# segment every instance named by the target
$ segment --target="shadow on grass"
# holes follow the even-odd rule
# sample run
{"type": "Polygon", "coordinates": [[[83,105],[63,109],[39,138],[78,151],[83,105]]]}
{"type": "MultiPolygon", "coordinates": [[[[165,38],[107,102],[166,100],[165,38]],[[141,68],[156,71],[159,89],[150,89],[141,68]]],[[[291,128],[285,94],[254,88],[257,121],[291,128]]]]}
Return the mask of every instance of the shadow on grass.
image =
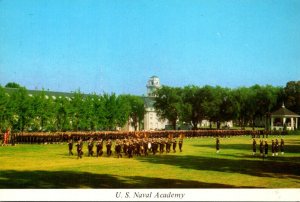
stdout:
{"type": "Polygon", "coordinates": [[[271,160],[270,156],[266,160],[258,159],[260,158],[248,160],[250,159],[243,160],[239,159],[232,159],[222,158],[222,154],[218,154],[220,158],[213,158],[197,156],[189,156],[191,155],[183,156],[178,155],[166,156],[168,155],[160,156],[152,156],[148,158],[137,158],[143,162],[147,162],[157,164],[165,164],[175,166],[186,169],[205,170],[210,171],[214,171],[232,173],[237,173],[260,177],[284,178],[291,178],[300,179],[300,163],[298,157],[289,157],[289,161],[279,161],[271,160]]]}
{"type": "MultiPolygon", "coordinates": [[[[249,151],[249,153],[252,153],[252,143],[250,144],[222,144],[222,142],[221,141],[220,148],[221,149],[229,149],[240,150],[249,151]]],[[[289,145],[285,145],[284,147],[285,153],[300,153],[300,145],[291,144],[289,145]]],[[[215,144],[207,145],[195,145],[195,144],[191,146],[198,147],[214,148],[216,147],[215,144]]],[[[268,145],[269,143],[269,151],[271,151],[271,143],[269,140],[268,145]]],[[[256,149],[257,148],[258,153],[259,151],[259,144],[258,142],[256,149]]]]}
{"type": "Polygon", "coordinates": [[[47,188],[248,188],[246,187],[235,187],[230,185],[214,183],[208,183],[190,180],[165,179],[161,178],[154,178],[138,176],[128,177],[114,175],[102,174],[97,174],[85,172],[63,171],[20,171],[10,170],[8,171],[1,171],[0,176],[0,188],[47,188]],[[121,177],[122,179],[118,178],[121,177]]]}
{"type": "Polygon", "coordinates": [[[300,145],[300,140],[288,140],[287,142],[300,145]]]}

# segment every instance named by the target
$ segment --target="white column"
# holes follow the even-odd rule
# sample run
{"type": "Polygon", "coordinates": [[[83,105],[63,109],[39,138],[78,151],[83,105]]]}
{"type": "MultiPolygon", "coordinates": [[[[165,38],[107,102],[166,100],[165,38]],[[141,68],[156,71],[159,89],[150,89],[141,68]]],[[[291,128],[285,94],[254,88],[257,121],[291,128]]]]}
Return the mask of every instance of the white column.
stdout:
{"type": "Polygon", "coordinates": [[[271,132],[273,129],[273,125],[274,119],[275,118],[271,117],[271,132]]]}
{"type": "Polygon", "coordinates": [[[144,118],[144,130],[149,130],[149,111],[146,110],[146,112],[144,118]]]}
{"type": "Polygon", "coordinates": [[[286,118],[284,116],[283,121],[283,126],[284,126],[286,122],[286,118]]]}
{"type": "Polygon", "coordinates": [[[294,118],[291,117],[291,130],[294,130],[295,129],[294,124],[294,118]]]}
{"type": "Polygon", "coordinates": [[[296,122],[295,129],[299,128],[298,127],[298,117],[296,117],[296,122]]]}

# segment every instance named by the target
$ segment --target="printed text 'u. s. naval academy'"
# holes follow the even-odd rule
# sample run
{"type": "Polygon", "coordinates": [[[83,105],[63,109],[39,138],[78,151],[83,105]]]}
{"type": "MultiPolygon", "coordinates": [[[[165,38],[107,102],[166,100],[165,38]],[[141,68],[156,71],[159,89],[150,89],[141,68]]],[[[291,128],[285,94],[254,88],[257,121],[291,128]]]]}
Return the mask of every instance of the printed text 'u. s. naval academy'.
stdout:
{"type": "Polygon", "coordinates": [[[151,192],[153,191],[147,192],[138,192],[134,191],[136,192],[116,192],[115,198],[123,198],[127,199],[132,198],[132,199],[136,198],[143,199],[179,199],[183,199],[185,195],[185,193],[175,193],[170,191],[168,192],[151,192]]]}

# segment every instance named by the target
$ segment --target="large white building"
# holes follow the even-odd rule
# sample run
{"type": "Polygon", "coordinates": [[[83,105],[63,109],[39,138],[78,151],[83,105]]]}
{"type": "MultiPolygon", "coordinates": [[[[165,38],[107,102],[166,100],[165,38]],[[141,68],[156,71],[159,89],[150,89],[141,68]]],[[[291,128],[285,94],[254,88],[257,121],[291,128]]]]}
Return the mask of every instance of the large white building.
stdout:
{"type": "Polygon", "coordinates": [[[157,76],[153,76],[149,78],[149,79],[146,86],[147,88],[147,96],[143,97],[144,98],[145,106],[144,126],[144,130],[158,130],[165,129],[165,126],[168,125],[168,121],[166,120],[160,120],[159,117],[158,117],[154,107],[155,99],[155,90],[160,88],[161,87],[159,78],[157,76]]]}

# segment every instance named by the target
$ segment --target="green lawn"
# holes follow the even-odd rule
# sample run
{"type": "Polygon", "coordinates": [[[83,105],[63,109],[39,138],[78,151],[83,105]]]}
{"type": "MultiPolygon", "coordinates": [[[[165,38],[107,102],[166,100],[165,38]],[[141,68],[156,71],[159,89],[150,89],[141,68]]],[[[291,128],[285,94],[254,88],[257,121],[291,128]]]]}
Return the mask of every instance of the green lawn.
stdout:
{"type": "MultiPolygon", "coordinates": [[[[83,146],[85,153],[83,159],[77,159],[74,151],[74,156],[68,156],[68,144],[34,145],[19,144],[13,147],[9,146],[0,147],[0,188],[253,188],[300,188],[300,134],[285,136],[285,154],[274,158],[270,156],[266,159],[252,156],[252,140],[250,136],[226,138],[221,138],[221,149],[218,155],[215,150],[215,138],[201,138],[185,139],[182,153],[161,154],[130,158],[124,157],[120,159],[113,157],[87,157],[87,146],[83,146]]],[[[268,140],[270,148],[271,139],[280,138],[270,136],[268,140]]]]}

